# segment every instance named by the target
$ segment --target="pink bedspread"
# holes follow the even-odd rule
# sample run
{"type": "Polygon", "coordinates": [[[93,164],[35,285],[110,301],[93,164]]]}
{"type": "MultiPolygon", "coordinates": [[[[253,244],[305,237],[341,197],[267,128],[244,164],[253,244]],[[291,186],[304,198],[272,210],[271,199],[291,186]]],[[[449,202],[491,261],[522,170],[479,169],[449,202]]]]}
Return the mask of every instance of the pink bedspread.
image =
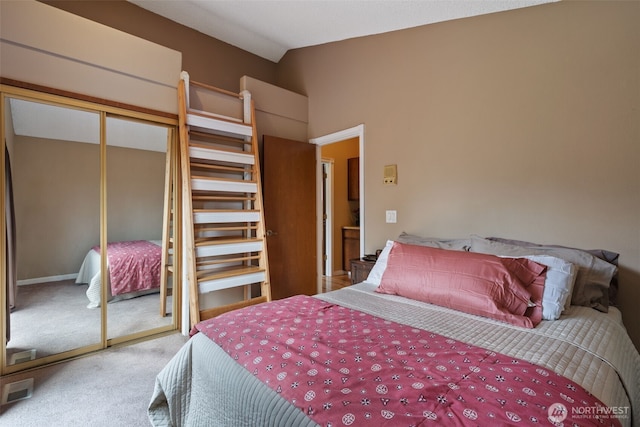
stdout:
{"type": "MultiPolygon", "coordinates": [[[[147,290],[159,287],[160,281],[161,257],[161,247],[148,241],[142,240],[108,243],[107,248],[107,253],[109,268],[109,278],[112,296],[137,291],[147,290]]],[[[92,249],[100,254],[100,247],[96,246],[92,249]]]]}
{"type": "Polygon", "coordinates": [[[231,312],[197,324],[194,331],[200,331],[216,342],[233,358],[267,385],[303,411],[318,424],[325,426],[358,425],[384,426],[455,425],[563,425],[620,425],[619,420],[603,416],[602,420],[572,414],[572,407],[605,409],[603,404],[574,382],[538,366],[426,331],[410,327],[306,296],[297,296],[231,312]]]}

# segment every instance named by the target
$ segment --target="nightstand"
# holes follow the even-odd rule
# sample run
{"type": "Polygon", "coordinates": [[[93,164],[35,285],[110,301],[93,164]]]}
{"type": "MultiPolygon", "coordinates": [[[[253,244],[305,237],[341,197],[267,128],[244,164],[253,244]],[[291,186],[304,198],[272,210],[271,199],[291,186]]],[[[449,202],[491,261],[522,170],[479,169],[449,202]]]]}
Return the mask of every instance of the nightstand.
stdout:
{"type": "Polygon", "coordinates": [[[366,261],[362,259],[352,259],[350,265],[351,263],[351,278],[352,284],[360,283],[366,280],[371,270],[376,263],[373,261],[366,261]]]}

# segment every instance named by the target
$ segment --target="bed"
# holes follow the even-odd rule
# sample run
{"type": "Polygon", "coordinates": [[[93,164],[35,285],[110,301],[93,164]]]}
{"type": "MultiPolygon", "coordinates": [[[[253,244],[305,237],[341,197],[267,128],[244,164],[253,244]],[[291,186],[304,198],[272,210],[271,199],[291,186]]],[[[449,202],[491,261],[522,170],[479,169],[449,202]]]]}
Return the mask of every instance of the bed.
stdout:
{"type": "MultiPolygon", "coordinates": [[[[624,328],[620,311],[611,304],[609,291],[617,270],[615,264],[581,250],[478,238],[454,240],[425,239],[407,235],[388,243],[365,282],[324,294],[295,297],[236,310],[196,324],[191,338],[158,375],[148,411],[152,425],[296,426],[381,425],[595,425],[637,425],[640,415],[640,357],[624,328]],[[524,307],[518,305],[519,292],[506,289],[524,284],[530,275],[524,307]],[[500,272],[503,282],[518,277],[517,281],[496,286],[495,269],[500,272]],[[484,278],[488,265],[493,282],[488,288],[484,278]],[[509,304],[491,304],[506,298],[509,304]],[[464,277],[474,276],[471,285],[464,277]]],[[[613,254],[604,250],[603,259],[613,254]]]]}
{"type": "MultiPolygon", "coordinates": [[[[113,302],[153,293],[159,292],[161,263],[161,240],[134,240],[133,241],[113,242],[107,244],[107,261],[109,282],[108,291],[108,301],[113,302]]],[[[89,284],[86,294],[89,301],[88,308],[96,308],[100,306],[101,298],[101,265],[100,248],[96,246],[89,250],[83,261],[76,279],[77,284],[89,284]]]]}

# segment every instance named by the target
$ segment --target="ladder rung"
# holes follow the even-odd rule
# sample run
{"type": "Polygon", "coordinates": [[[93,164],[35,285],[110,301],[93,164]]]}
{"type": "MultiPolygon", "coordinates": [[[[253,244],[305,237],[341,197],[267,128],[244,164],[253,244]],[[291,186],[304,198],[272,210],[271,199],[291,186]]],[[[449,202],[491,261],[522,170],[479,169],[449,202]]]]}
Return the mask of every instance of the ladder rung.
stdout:
{"type": "MultiPolygon", "coordinates": [[[[191,140],[189,143],[189,147],[194,148],[201,148],[207,150],[233,153],[248,154],[253,156],[253,151],[244,149],[232,148],[225,146],[217,145],[201,141],[191,140]]],[[[236,140],[244,145],[250,144],[246,141],[236,140]]]]}
{"type": "Polygon", "coordinates": [[[234,266],[222,267],[211,269],[204,269],[197,272],[198,281],[213,280],[222,278],[238,276],[257,272],[264,271],[264,269],[257,266],[236,265],[234,266]]]}
{"type": "Polygon", "coordinates": [[[251,252],[259,252],[263,250],[264,244],[261,239],[252,239],[252,240],[224,243],[204,244],[196,245],[195,250],[195,254],[196,258],[203,258],[215,256],[250,253],[251,252]]]}
{"type": "Polygon", "coordinates": [[[197,224],[196,224],[193,229],[199,232],[214,231],[240,231],[255,230],[259,227],[256,225],[245,225],[241,224],[239,225],[235,225],[223,226],[225,225],[217,226],[213,226],[197,224]]]}
{"type": "Polygon", "coordinates": [[[190,109],[185,120],[188,125],[200,128],[225,132],[232,134],[246,136],[252,136],[252,126],[244,124],[240,122],[237,123],[226,119],[222,119],[207,115],[190,109]]]}
{"type": "Polygon", "coordinates": [[[192,187],[192,191],[218,191],[225,192],[248,193],[257,193],[257,183],[252,181],[237,180],[221,178],[214,178],[197,176],[192,178],[191,183],[192,187]]]}
{"type": "Polygon", "coordinates": [[[253,173],[253,168],[246,167],[240,166],[227,166],[223,165],[195,162],[192,161],[190,165],[192,169],[202,169],[217,170],[234,172],[241,173],[253,173]]]}
{"type": "Polygon", "coordinates": [[[223,94],[241,99],[243,99],[243,96],[241,94],[230,91],[220,88],[203,83],[192,80],[189,80],[190,85],[203,88],[211,91],[223,94]]]}
{"type": "Polygon", "coordinates": [[[202,139],[212,142],[216,144],[222,144],[236,146],[239,144],[243,146],[252,145],[251,142],[246,139],[246,137],[236,137],[225,135],[208,133],[204,132],[200,132],[196,130],[190,130],[189,135],[198,138],[190,138],[192,144],[197,141],[198,142],[203,142],[202,139]]]}
{"type": "Polygon", "coordinates": [[[198,280],[199,288],[199,293],[205,293],[225,289],[261,282],[263,282],[266,278],[265,270],[257,267],[242,267],[244,268],[209,275],[198,280]]]}
{"type": "Polygon", "coordinates": [[[202,110],[195,108],[190,108],[188,112],[190,114],[200,116],[207,118],[211,118],[226,121],[233,123],[240,123],[244,124],[243,120],[239,118],[225,115],[202,110]]]}
{"type": "Polygon", "coordinates": [[[252,210],[238,210],[236,211],[228,210],[194,209],[193,218],[194,224],[223,223],[255,222],[260,221],[260,211],[252,210]]]}
{"type": "Polygon", "coordinates": [[[255,157],[253,153],[249,152],[243,152],[231,150],[216,149],[200,146],[189,146],[189,154],[190,158],[202,159],[206,160],[217,161],[250,165],[255,165],[255,157]]]}
{"type": "Polygon", "coordinates": [[[192,200],[197,201],[253,201],[257,199],[253,196],[233,196],[221,195],[199,194],[192,194],[192,200]]]}
{"type": "Polygon", "coordinates": [[[256,241],[261,240],[254,237],[245,237],[237,235],[233,236],[218,236],[212,237],[196,238],[194,243],[196,247],[201,247],[205,246],[225,244],[236,243],[241,243],[251,241],[256,241]]]}
{"type": "Polygon", "coordinates": [[[202,267],[228,263],[246,262],[260,259],[260,255],[255,255],[251,256],[240,257],[226,258],[219,258],[208,260],[202,260],[197,262],[197,266],[202,266],[202,267]]]}

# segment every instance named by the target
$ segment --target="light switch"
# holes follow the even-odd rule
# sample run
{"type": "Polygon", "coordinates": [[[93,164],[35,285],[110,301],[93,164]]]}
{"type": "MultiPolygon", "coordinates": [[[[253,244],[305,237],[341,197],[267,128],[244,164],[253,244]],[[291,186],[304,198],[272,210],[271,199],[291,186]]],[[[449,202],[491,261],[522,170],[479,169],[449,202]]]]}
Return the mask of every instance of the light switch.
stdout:
{"type": "Polygon", "coordinates": [[[386,223],[397,223],[397,211],[393,210],[387,210],[386,213],[386,223]]]}

